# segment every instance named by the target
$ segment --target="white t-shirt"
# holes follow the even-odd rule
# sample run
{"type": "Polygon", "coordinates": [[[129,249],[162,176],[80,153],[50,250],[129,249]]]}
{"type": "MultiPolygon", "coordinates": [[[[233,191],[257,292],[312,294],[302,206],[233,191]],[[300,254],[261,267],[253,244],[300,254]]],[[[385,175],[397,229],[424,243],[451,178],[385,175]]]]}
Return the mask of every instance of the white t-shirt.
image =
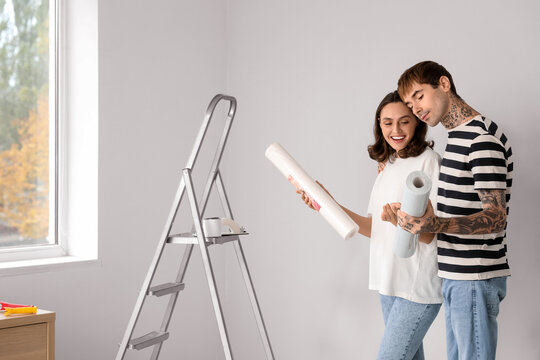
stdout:
{"type": "Polygon", "coordinates": [[[440,156],[429,147],[422,154],[416,157],[395,159],[393,163],[388,162],[382,172],[378,174],[373,187],[368,208],[368,216],[372,216],[372,224],[370,246],[370,256],[369,289],[378,290],[382,295],[395,296],[419,303],[442,303],[441,280],[437,275],[437,242],[435,238],[430,244],[418,242],[415,253],[410,258],[400,258],[394,254],[393,247],[395,228],[392,224],[381,220],[382,207],[387,203],[401,202],[403,190],[407,176],[413,171],[422,170],[432,179],[432,185],[430,199],[434,207],[436,207],[437,185],[440,162],[440,156]]]}

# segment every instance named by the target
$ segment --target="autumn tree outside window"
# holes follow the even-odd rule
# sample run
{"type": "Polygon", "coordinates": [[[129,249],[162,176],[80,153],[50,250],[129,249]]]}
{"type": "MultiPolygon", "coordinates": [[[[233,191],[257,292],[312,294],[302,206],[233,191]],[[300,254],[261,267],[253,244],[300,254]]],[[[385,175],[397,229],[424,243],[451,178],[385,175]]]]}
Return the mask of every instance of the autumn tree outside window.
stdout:
{"type": "Polygon", "coordinates": [[[55,53],[54,34],[55,28],[53,4],[54,0],[0,0],[0,249],[56,244],[55,227],[56,202],[55,173],[55,140],[56,119],[54,115],[55,94],[54,73],[55,53]]]}

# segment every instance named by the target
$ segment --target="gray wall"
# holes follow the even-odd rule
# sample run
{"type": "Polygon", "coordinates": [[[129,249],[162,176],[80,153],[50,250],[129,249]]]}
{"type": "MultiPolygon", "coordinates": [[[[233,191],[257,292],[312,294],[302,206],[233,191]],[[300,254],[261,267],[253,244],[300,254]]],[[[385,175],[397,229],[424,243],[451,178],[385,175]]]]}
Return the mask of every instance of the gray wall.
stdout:
{"type": "MultiPolygon", "coordinates": [[[[381,97],[394,88],[401,71],[418,61],[431,58],[442,63],[453,73],[460,94],[473,106],[503,127],[513,144],[516,170],[509,228],[509,257],[513,274],[500,316],[499,359],[534,359],[540,357],[538,287],[540,245],[533,231],[534,208],[540,199],[535,185],[539,183],[538,162],[534,149],[539,128],[538,94],[540,51],[537,45],[540,7],[535,1],[457,1],[361,2],[204,0],[200,1],[100,1],[100,119],[99,236],[101,267],[1,278],[2,294],[57,311],[57,359],[111,359],[116,351],[169,210],[181,169],[185,164],[209,99],[223,90],[239,98],[239,109],[222,170],[235,216],[252,233],[243,243],[277,359],[374,359],[383,329],[377,295],[367,289],[368,241],[360,236],[344,242],[317,214],[306,209],[291,187],[263,156],[270,142],[279,141],[344,204],[364,215],[377,166],[367,157],[366,148],[370,142],[373,112],[381,97]],[[118,306],[100,306],[112,302],[118,306]]],[[[164,348],[162,359],[223,359],[202,270],[197,252],[186,278],[187,286],[172,324],[172,336],[164,348]]],[[[232,248],[224,246],[212,250],[236,359],[263,359],[263,353],[232,248]]],[[[426,352],[430,359],[444,358],[444,327],[442,311],[426,339],[426,352]]],[[[148,303],[155,312],[143,316],[141,332],[152,329],[160,303],[148,303]]],[[[165,260],[165,270],[172,270],[182,253],[180,249],[169,252],[165,260]]],[[[445,129],[431,130],[438,151],[444,148],[445,129]]],[[[129,357],[135,359],[149,358],[147,352],[129,357]]]]}
{"type": "MultiPolygon", "coordinates": [[[[185,165],[208,102],[214,94],[224,91],[226,86],[226,37],[225,4],[222,0],[184,1],[138,1],[116,0],[99,2],[100,133],[99,184],[99,250],[101,265],[96,267],[0,278],[2,298],[35,304],[42,308],[56,311],[56,358],[60,360],[93,360],[114,358],[145,275],[153,255],[172,202],[181,170],[185,165]]],[[[162,359],[176,358],[173,354],[186,353],[190,359],[215,359],[221,356],[220,343],[200,261],[196,257],[187,275],[188,288],[171,324],[173,337],[162,351],[162,359]]],[[[136,334],[140,335],[159,328],[161,313],[158,308],[165,300],[148,301],[149,307],[136,334]]],[[[165,269],[171,274],[165,281],[171,281],[176,275],[175,263],[183,253],[179,248],[169,251],[164,260],[165,267],[158,275],[158,281],[165,280],[165,269]]],[[[133,353],[128,359],[149,359],[149,352],[133,353]]],[[[217,261],[216,267],[222,269],[224,262],[217,261]]],[[[183,223],[184,231],[191,224],[183,223]]],[[[225,284],[221,273],[218,280],[225,284]]]]}
{"type": "MultiPolygon", "coordinates": [[[[540,131],[538,101],[540,51],[537,45],[540,32],[540,6],[535,1],[452,1],[329,2],[319,1],[230,1],[229,5],[228,90],[240,99],[238,119],[229,150],[228,176],[237,219],[247,225],[252,235],[244,244],[278,359],[374,359],[384,328],[377,294],[367,289],[369,241],[361,236],[343,241],[318,214],[306,208],[282,175],[264,158],[264,149],[277,140],[315,177],[321,181],[345,206],[365,215],[372,183],[376,175],[376,165],[367,155],[366,147],[372,140],[372,124],[375,108],[385,94],[394,89],[401,72],[419,61],[429,59],[442,63],[453,74],[459,94],[477,110],[496,121],[505,131],[513,145],[515,157],[515,178],[508,229],[509,259],[513,276],[508,281],[508,295],[501,308],[500,323],[499,359],[540,359],[538,339],[540,312],[537,307],[540,245],[534,230],[534,205],[540,200],[536,187],[540,180],[535,135],[540,131]]],[[[250,344],[236,349],[240,359],[260,359],[261,348],[254,331],[234,259],[232,254],[227,265],[230,270],[229,300],[236,304],[232,330],[236,338],[250,344]]],[[[425,341],[427,358],[445,359],[444,313],[442,310],[425,341]]],[[[446,131],[440,127],[429,131],[440,152],[446,144],[446,131]]]]}

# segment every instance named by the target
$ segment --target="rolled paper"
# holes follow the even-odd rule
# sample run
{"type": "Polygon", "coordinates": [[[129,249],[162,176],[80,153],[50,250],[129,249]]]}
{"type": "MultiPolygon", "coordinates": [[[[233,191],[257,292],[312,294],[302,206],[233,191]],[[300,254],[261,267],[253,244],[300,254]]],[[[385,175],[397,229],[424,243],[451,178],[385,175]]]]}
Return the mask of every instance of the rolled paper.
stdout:
{"type": "Polygon", "coordinates": [[[339,234],[342,238],[347,239],[355,235],[359,229],[358,225],[354,222],[326,191],[319,186],[279,143],[272,143],[266,150],[265,155],[278,169],[297,189],[302,190],[311,200],[313,206],[322,216],[339,234]]]}
{"type": "MultiPolygon", "coordinates": [[[[401,210],[414,217],[420,217],[424,215],[428,202],[432,184],[430,177],[421,171],[415,171],[410,173],[406,179],[401,205],[401,210]]],[[[412,256],[415,252],[418,239],[418,235],[414,235],[410,233],[398,226],[396,230],[394,242],[394,253],[398,256],[404,258],[412,256]]]]}

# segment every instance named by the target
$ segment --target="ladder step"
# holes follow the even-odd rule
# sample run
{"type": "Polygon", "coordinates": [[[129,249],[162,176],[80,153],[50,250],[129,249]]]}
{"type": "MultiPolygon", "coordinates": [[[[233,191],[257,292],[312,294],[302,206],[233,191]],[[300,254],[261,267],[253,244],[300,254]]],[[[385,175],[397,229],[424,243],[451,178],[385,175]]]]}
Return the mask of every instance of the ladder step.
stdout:
{"type": "Polygon", "coordinates": [[[246,235],[249,233],[243,233],[241,234],[225,234],[219,237],[211,238],[208,239],[208,243],[209,245],[214,244],[218,244],[220,245],[229,242],[239,240],[239,235],[246,235]]]}
{"type": "Polygon", "coordinates": [[[148,291],[148,295],[150,296],[154,296],[158,297],[173,293],[176,293],[184,289],[185,287],[184,283],[166,283],[164,284],[158,285],[150,288],[148,291]]]}
{"type": "MultiPolygon", "coordinates": [[[[179,234],[170,235],[167,240],[167,243],[174,244],[199,244],[195,233],[181,233],[179,234]]],[[[250,234],[247,232],[244,232],[236,234],[224,234],[218,237],[210,237],[206,239],[206,245],[222,244],[233,241],[239,240],[239,236],[246,235],[250,234]]]]}
{"type": "Polygon", "coordinates": [[[138,338],[132,339],[129,343],[128,348],[131,349],[140,350],[145,348],[162,342],[168,339],[170,333],[166,332],[162,332],[154,331],[138,338]]]}
{"type": "Polygon", "coordinates": [[[167,243],[176,244],[198,244],[198,241],[196,235],[192,233],[182,233],[178,234],[170,235],[167,240],[167,243]]]}

